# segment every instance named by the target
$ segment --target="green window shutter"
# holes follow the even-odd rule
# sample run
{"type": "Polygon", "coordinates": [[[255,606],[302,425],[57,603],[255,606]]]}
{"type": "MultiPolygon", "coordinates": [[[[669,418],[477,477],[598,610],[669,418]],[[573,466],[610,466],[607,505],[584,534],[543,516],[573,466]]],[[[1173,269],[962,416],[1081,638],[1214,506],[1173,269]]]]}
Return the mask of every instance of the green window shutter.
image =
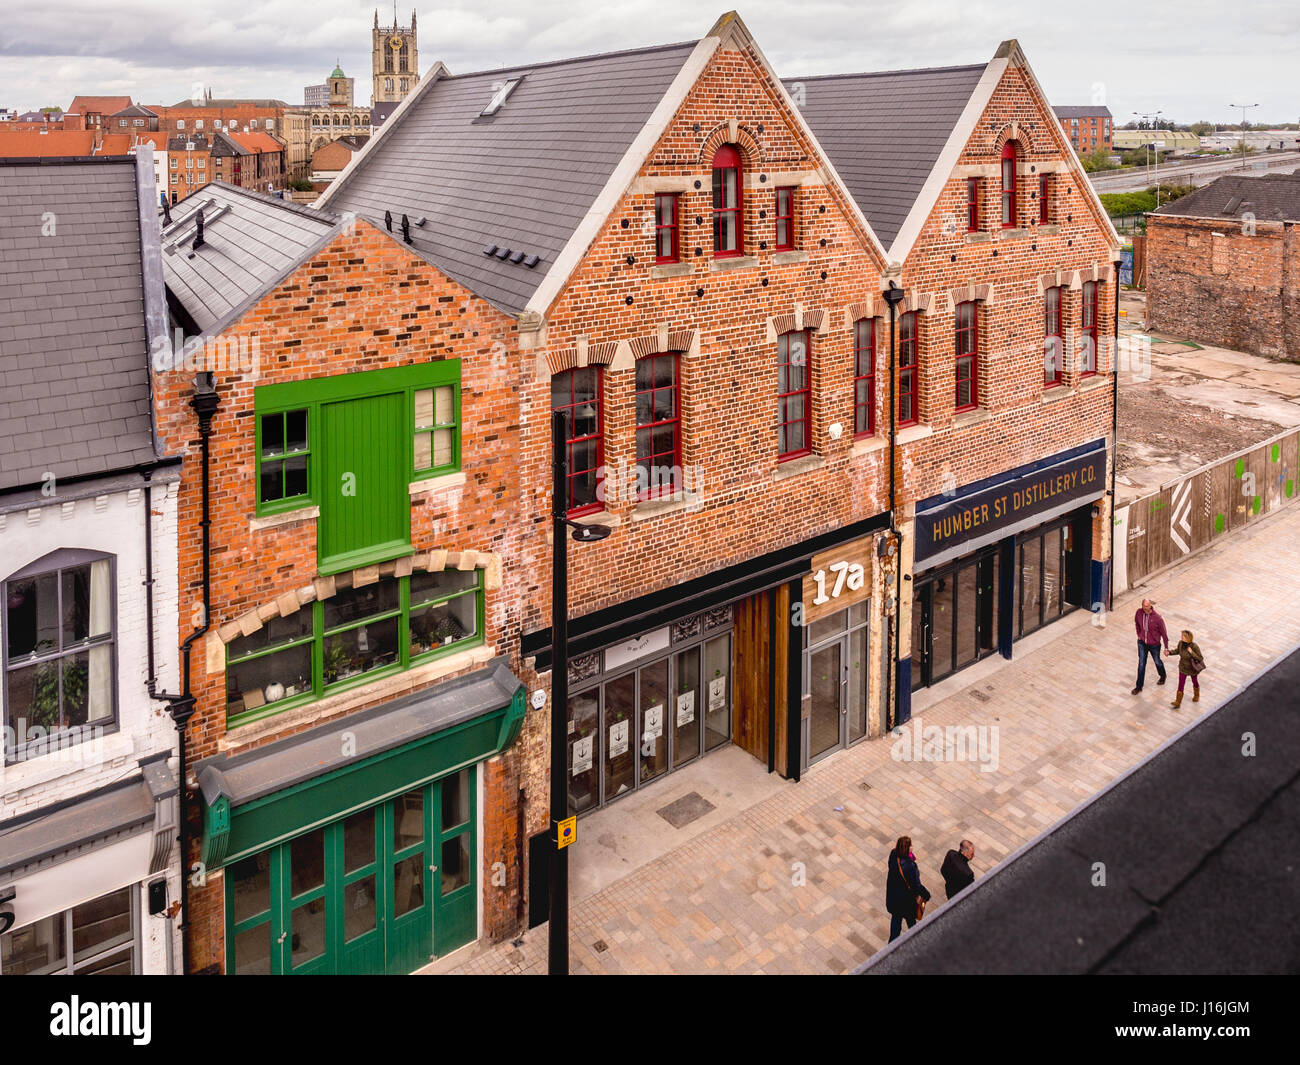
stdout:
{"type": "Polygon", "coordinates": [[[321,404],[320,465],[320,519],[318,523],[318,554],[321,573],[335,572],[396,557],[411,550],[407,456],[408,452],[406,394],[400,392],[321,404]]]}

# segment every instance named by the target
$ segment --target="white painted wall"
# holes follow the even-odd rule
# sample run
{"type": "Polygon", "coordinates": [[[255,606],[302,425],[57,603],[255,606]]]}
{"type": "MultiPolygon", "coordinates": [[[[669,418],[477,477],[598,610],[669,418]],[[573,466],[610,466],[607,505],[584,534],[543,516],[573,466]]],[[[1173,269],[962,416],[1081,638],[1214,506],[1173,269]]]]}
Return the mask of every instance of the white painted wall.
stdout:
{"type": "MultiPolygon", "coordinates": [[[[88,745],[83,757],[75,747],[0,767],[0,824],[118,782],[140,777],[140,760],[166,752],[173,775],[177,772],[175,729],[163,703],[149,698],[146,612],[143,479],[139,488],[76,498],[94,486],[72,486],[25,510],[0,512],[0,580],[57,549],[74,548],[101,552],[115,556],[118,731],[88,745]]],[[[177,485],[156,474],[152,494],[155,658],[159,691],[178,690],[177,485]]],[[[60,887],[50,895],[84,901],[134,881],[137,875],[122,869],[104,875],[115,882],[110,886],[80,858],[51,866],[38,875],[53,876],[60,887]]],[[[148,915],[146,893],[143,886],[136,888],[143,972],[167,972],[167,927],[176,923],[148,915]]],[[[179,894],[179,850],[174,848],[168,875],[168,900],[174,900],[179,894]]],[[[147,850],[137,876],[143,877],[148,867],[147,850]]],[[[0,639],[3,635],[4,612],[0,609],[0,639]]],[[[175,958],[181,957],[173,928],[175,958]]]]}

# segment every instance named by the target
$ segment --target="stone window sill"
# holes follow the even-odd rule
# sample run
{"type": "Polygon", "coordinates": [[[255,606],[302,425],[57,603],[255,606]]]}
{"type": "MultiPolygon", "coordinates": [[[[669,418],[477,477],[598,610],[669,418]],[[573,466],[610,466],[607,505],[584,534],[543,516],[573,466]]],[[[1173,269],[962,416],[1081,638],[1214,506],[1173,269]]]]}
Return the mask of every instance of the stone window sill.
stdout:
{"type": "Polygon", "coordinates": [[[822,467],[827,463],[824,456],[813,454],[810,455],[780,463],[772,475],[774,481],[780,481],[809,472],[822,467]]]}
{"type": "Polygon", "coordinates": [[[1045,404],[1059,401],[1067,397],[1072,394],[1071,390],[1062,383],[1046,387],[1039,397],[1039,402],[1045,404]]]}
{"type": "Polygon", "coordinates": [[[886,449],[889,442],[882,436],[876,435],[853,441],[851,449],[851,457],[858,457],[886,449]]]}
{"type": "Polygon", "coordinates": [[[1107,387],[1111,384],[1110,375],[1108,374],[1097,373],[1081,380],[1077,388],[1077,392],[1083,393],[1092,391],[1107,387]]]}
{"type": "Polygon", "coordinates": [[[998,230],[998,239],[1003,240],[1011,240],[1028,238],[1030,235],[1030,229],[1021,227],[1009,228],[998,230]]]}
{"type": "Polygon", "coordinates": [[[250,532],[256,532],[291,524],[302,521],[319,519],[320,511],[318,506],[312,505],[287,512],[259,517],[255,517],[250,520],[250,532]]]}
{"type": "Polygon", "coordinates": [[[741,256],[711,260],[710,271],[719,272],[750,268],[758,266],[758,259],[754,256],[741,256]]]}
{"type": "Polygon", "coordinates": [[[618,527],[621,523],[621,519],[605,510],[601,510],[569,519],[580,525],[602,525],[612,527],[618,527]]]}
{"type": "Polygon", "coordinates": [[[966,237],[967,243],[980,243],[989,241],[993,238],[990,233],[981,231],[982,232],[967,232],[966,237]]]}
{"type": "Polygon", "coordinates": [[[952,427],[957,430],[987,422],[993,416],[986,408],[978,408],[973,410],[965,411],[954,416],[952,427]]]}
{"type": "Polygon", "coordinates": [[[899,430],[896,435],[897,443],[903,445],[928,437],[933,433],[933,427],[927,424],[915,424],[899,430]]]}
{"type": "Polygon", "coordinates": [[[785,265],[799,263],[807,261],[809,257],[807,251],[795,250],[776,251],[772,256],[772,261],[774,265],[785,265]]]}
{"type": "Polygon", "coordinates": [[[682,511],[697,511],[703,506],[703,497],[693,493],[639,501],[630,513],[630,519],[635,522],[651,519],[682,511]]]}
{"type": "Polygon", "coordinates": [[[411,496],[463,486],[466,482],[466,474],[462,471],[411,482],[409,486],[409,492],[411,496]]]}
{"type": "Polygon", "coordinates": [[[692,272],[693,264],[689,262],[670,263],[660,264],[651,267],[649,276],[653,279],[672,278],[686,276],[692,272]]]}
{"type": "Polygon", "coordinates": [[[1037,231],[1039,235],[1058,235],[1061,230],[1060,224],[1050,224],[1048,225],[1040,225],[1037,231]]]}

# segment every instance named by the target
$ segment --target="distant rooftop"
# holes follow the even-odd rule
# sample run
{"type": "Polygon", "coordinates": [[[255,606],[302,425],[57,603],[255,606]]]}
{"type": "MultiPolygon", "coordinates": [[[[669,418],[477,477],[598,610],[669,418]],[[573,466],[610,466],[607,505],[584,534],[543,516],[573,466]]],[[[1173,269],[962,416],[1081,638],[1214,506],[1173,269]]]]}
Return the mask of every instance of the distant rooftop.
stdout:
{"type": "Polygon", "coordinates": [[[1297,173],[1255,175],[1226,175],[1157,210],[1156,215],[1207,218],[1240,219],[1250,213],[1258,221],[1300,221],[1300,177],[1297,173]]]}

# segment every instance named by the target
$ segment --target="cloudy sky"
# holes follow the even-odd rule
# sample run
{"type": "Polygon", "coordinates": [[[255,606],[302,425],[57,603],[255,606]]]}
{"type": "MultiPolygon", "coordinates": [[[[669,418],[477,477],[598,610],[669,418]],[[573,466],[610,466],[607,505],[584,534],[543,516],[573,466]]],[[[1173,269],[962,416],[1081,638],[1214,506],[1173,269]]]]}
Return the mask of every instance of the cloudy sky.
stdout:
{"type": "MultiPolygon", "coordinates": [[[[1235,120],[1232,103],[1258,103],[1251,120],[1296,121],[1300,107],[1294,64],[1300,49],[1300,6],[1292,0],[1115,0],[1046,4],[1038,0],[916,0],[890,4],[847,0],[749,0],[737,9],[782,76],[985,62],[1003,38],[1018,37],[1053,104],[1106,103],[1122,124],[1135,111],[1160,110],[1178,122],[1235,120]]],[[[189,96],[196,82],[211,86],[215,97],[277,97],[301,105],[303,85],[322,82],[337,59],[357,83],[357,103],[369,103],[370,37],[374,7],[349,0],[47,0],[8,6],[0,22],[0,106],[28,109],[50,105],[66,107],[77,93],[129,95],[137,102],[170,104],[189,96]]],[[[695,0],[447,0],[419,7],[420,73],[440,58],[453,73],[697,38],[707,31],[729,0],[710,7],[695,0]]],[[[412,0],[403,0],[399,18],[409,21],[412,0]]],[[[392,20],[392,4],[381,11],[381,23],[392,20]]]]}

